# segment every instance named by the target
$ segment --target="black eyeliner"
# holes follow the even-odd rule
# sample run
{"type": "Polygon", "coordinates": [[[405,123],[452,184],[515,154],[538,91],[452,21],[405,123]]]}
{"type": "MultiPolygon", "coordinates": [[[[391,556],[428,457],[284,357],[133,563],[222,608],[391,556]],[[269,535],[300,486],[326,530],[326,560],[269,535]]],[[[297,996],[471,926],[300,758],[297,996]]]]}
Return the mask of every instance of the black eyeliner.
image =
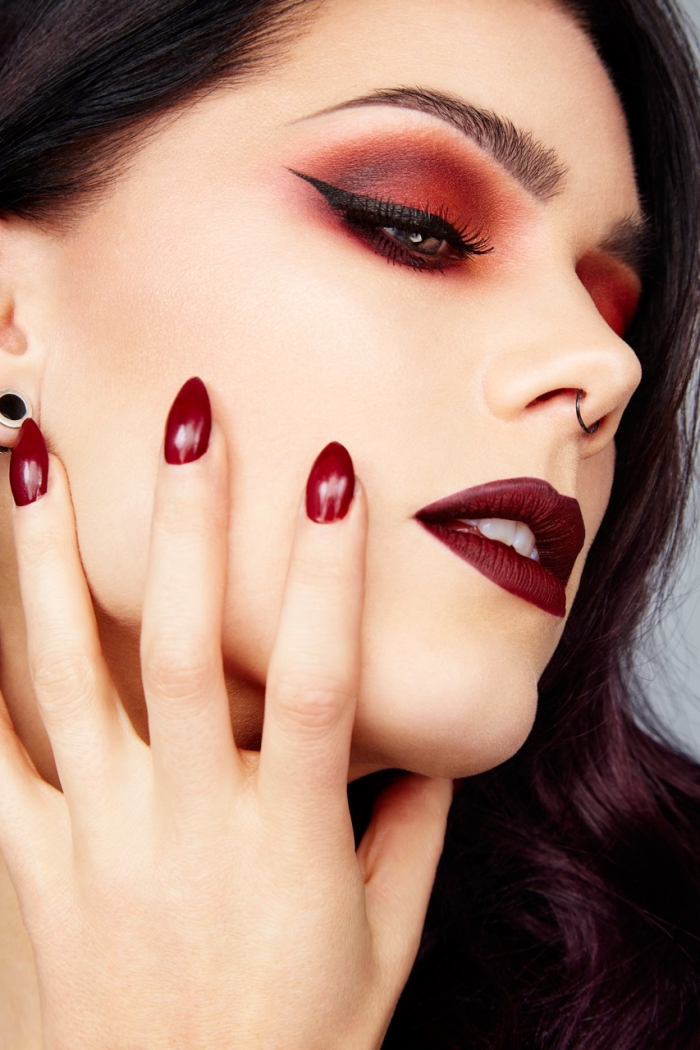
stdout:
{"type": "Polygon", "coordinates": [[[349,192],[293,169],[288,169],[293,174],[311,184],[326,200],[332,209],[342,215],[346,223],[353,228],[372,230],[381,227],[391,227],[407,231],[418,229],[424,230],[436,239],[443,240],[459,253],[477,255],[486,254],[493,249],[483,240],[466,241],[459,231],[443,217],[427,211],[423,211],[412,207],[349,192]]]}

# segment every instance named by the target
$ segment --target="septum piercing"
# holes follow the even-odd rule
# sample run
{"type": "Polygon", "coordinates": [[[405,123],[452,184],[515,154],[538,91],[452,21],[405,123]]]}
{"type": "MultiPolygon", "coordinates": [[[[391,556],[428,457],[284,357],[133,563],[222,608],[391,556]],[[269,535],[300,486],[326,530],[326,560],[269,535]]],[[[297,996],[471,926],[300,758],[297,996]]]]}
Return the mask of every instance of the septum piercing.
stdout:
{"type": "MultiPolygon", "coordinates": [[[[19,429],[25,420],[32,415],[30,404],[21,393],[13,389],[0,390],[0,425],[13,430],[19,429]]],[[[8,452],[12,450],[5,446],[0,446],[0,453],[8,452]]]]}
{"type": "Polygon", "coordinates": [[[600,420],[597,421],[588,428],[583,421],[580,410],[581,399],[584,393],[584,390],[578,390],[576,400],[576,413],[578,422],[585,433],[590,435],[595,433],[599,429],[600,420]]]}

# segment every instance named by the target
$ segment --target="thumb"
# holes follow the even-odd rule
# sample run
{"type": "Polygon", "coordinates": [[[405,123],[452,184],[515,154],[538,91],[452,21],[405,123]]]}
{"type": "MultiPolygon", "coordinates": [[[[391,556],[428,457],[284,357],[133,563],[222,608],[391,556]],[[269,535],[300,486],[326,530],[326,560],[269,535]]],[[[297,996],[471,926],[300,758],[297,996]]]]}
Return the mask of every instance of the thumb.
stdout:
{"type": "Polygon", "coordinates": [[[368,921],[372,932],[380,970],[390,981],[398,981],[397,996],[405,983],[417,953],[429,900],[443,846],[448,812],[453,798],[452,781],[448,779],[434,779],[418,775],[407,775],[397,781],[381,795],[375,804],[372,819],[357,851],[358,861],[365,880],[368,921]]]}

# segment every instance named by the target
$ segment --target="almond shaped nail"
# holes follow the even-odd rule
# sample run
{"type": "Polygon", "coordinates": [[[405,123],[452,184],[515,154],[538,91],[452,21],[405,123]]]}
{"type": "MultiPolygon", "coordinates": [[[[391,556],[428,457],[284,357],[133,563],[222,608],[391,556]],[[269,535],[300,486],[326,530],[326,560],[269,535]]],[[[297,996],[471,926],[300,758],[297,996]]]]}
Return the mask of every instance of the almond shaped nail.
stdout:
{"type": "Polygon", "coordinates": [[[199,377],[193,377],[184,384],[178,393],[169,412],[165,430],[164,453],[166,461],[170,464],[185,464],[199,459],[208,450],[212,421],[210,401],[205,385],[199,377]]]}
{"type": "Polygon", "coordinates": [[[49,463],[47,448],[41,431],[33,418],[27,418],[20,428],[17,440],[12,452],[9,474],[12,493],[16,506],[23,506],[33,503],[47,492],[49,463]]]}
{"type": "Polygon", "coordinates": [[[314,462],[308,479],[306,491],[306,510],[309,518],[318,523],[331,523],[346,517],[354,492],[355,478],[352,460],[346,448],[338,442],[332,442],[325,447],[314,462]]]}

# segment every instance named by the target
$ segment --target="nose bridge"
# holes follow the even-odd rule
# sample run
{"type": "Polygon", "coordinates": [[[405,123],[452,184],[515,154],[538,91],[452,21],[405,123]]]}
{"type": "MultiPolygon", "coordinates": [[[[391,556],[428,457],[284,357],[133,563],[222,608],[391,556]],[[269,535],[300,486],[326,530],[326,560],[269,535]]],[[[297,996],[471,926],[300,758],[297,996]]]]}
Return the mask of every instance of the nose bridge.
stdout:
{"type": "Polygon", "coordinates": [[[499,325],[499,338],[484,366],[483,391],[488,410],[501,420],[513,420],[526,411],[562,408],[558,395],[566,395],[567,411],[576,391],[583,390],[585,395],[585,418],[590,423],[607,417],[616,424],[641,378],[641,367],[635,353],[606,323],[573,271],[571,275],[553,274],[520,286],[509,302],[506,325],[499,325]]]}

